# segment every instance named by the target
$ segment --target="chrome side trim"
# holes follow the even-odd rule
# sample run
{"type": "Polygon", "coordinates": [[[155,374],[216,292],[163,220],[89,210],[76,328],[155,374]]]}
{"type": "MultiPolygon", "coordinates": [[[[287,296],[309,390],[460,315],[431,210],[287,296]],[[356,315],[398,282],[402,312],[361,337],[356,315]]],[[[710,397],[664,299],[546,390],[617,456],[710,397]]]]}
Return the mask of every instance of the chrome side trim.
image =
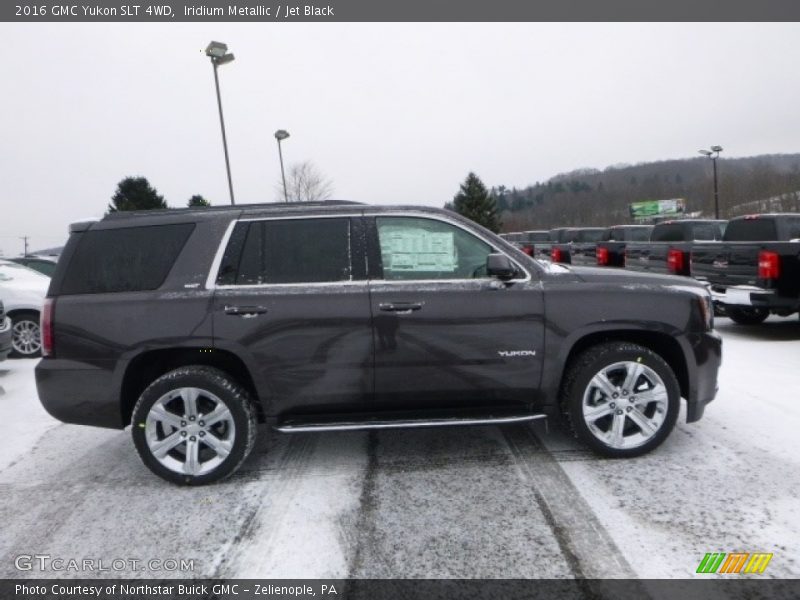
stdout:
{"type": "MultiPolygon", "coordinates": [[[[444,222],[459,228],[481,240],[508,258],[525,276],[524,278],[512,279],[508,282],[524,283],[529,282],[533,279],[531,272],[516,260],[495,246],[493,241],[478,233],[467,228],[457,221],[453,220],[441,215],[428,213],[423,211],[417,212],[410,210],[406,211],[344,213],[337,213],[326,215],[304,215],[257,217],[234,219],[229,225],[219,245],[206,280],[206,289],[239,289],[282,286],[322,286],[341,285],[351,283],[362,283],[362,280],[344,280],[340,282],[316,282],[301,284],[279,284],[233,285],[217,286],[215,282],[220,265],[234,228],[238,222],[297,219],[328,218],[390,217],[424,218],[444,222]]],[[[480,281],[475,279],[437,279],[415,280],[382,280],[369,280],[370,283],[381,284],[434,283],[459,283],[480,281]]]]}
{"type": "Polygon", "coordinates": [[[286,425],[272,427],[278,431],[284,433],[298,433],[336,431],[348,431],[371,430],[426,427],[486,425],[494,425],[526,422],[546,418],[546,414],[528,414],[519,416],[478,418],[459,418],[424,420],[369,421],[359,422],[350,422],[298,425],[286,425]]]}

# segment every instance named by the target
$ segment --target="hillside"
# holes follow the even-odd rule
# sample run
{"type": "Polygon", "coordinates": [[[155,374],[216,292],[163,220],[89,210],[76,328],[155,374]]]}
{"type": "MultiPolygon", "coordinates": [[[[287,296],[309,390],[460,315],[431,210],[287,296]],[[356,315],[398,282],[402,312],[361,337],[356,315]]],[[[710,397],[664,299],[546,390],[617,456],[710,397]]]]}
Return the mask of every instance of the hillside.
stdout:
{"type": "MultiPolygon", "coordinates": [[[[629,165],[614,165],[603,170],[581,169],[557,175],[545,182],[518,189],[496,186],[491,190],[497,201],[503,224],[502,231],[542,229],[558,226],[599,226],[630,222],[628,204],[639,201],[678,198],[686,198],[687,212],[698,212],[710,217],[714,215],[712,161],[702,157],[629,165]]],[[[760,206],[770,210],[800,210],[800,154],[789,154],[718,159],[720,216],[724,218],[748,212],[756,212],[760,206]],[[772,201],[759,204],[767,199],[772,201]]]]}

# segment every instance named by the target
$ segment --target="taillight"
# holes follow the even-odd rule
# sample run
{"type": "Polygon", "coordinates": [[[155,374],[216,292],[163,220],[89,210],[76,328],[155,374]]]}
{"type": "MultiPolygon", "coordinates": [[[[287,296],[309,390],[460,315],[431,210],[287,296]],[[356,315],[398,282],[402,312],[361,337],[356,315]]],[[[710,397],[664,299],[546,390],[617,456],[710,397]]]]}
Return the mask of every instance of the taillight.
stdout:
{"type": "Polygon", "coordinates": [[[529,256],[533,256],[533,247],[529,245],[526,245],[521,248],[522,252],[529,256]]]}
{"type": "Polygon", "coordinates": [[[760,251],[758,258],[758,278],[767,280],[772,279],[778,279],[780,275],[780,257],[776,252],[768,251],[760,251]]]}
{"type": "Polygon", "coordinates": [[[669,249],[667,259],[668,268],[672,273],[681,274],[683,273],[685,265],[685,254],[683,251],[676,249],[669,249]]]}
{"type": "Polygon", "coordinates": [[[54,341],[53,330],[54,320],[55,298],[46,298],[43,307],[40,318],[40,326],[42,350],[42,357],[54,356],[54,341]]]}
{"type": "Polygon", "coordinates": [[[560,248],[555,247],[551,249],[551,258],[553,262],[561,262],[563,258],[563,254],[560,248]]]}
{"type": "Polygon", "coordinates": [[[596,251],[596,259],[598,265],[609,265],[609,252],[608,248],[604,247],[598,247],[596,251]]]}

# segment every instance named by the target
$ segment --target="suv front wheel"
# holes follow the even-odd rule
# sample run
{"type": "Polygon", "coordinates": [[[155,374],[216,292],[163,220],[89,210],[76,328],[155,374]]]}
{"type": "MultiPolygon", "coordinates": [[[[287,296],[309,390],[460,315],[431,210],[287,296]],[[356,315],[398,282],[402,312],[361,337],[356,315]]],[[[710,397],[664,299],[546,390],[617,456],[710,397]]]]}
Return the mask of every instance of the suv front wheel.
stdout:
{"type": "Polygon", "coordinates": [[[611,457],[631,457],[645,454],[662,443],[675,426],[680,406],[680,388],[675,374],[662,357],[645,347],[628,342],[609,342],[592,347],[579,355],[569,368],[562,387],[562,407],[577,438],[600,454],[611,457]]]}
{"type": "Polygon", "coordinates": [[[138,453],[147,467],[157,475],[173,483],[187,485],[201,485],[221,480],[236,471],[250,453],[256,437],[256,422],[255,413],[248,392],[221,370],[203,366],[188,366],[176,369],[158,378],[145,389],[134,408],[132,422],[132,437],[138,453]]]}

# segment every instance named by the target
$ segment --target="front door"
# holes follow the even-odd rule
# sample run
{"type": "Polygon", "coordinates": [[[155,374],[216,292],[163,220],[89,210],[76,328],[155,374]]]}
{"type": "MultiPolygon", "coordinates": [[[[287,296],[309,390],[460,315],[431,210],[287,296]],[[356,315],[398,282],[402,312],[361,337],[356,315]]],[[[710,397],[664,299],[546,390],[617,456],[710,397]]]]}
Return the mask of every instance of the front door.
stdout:
{"type": "Polygon", "coordinates": [[[490,240],[454,221],[443,218],[420,216],[383,216],[367,217],[368,238],[370,245],[370,297],[374,328],[376,406],[385,409],[419,408],[498,407],[534,402],[540,381],[543,356],[543,300],[540,284],[521,268],[515,281],[503,282],[486,275],[486,256],[496,251],[490,240]]]}

